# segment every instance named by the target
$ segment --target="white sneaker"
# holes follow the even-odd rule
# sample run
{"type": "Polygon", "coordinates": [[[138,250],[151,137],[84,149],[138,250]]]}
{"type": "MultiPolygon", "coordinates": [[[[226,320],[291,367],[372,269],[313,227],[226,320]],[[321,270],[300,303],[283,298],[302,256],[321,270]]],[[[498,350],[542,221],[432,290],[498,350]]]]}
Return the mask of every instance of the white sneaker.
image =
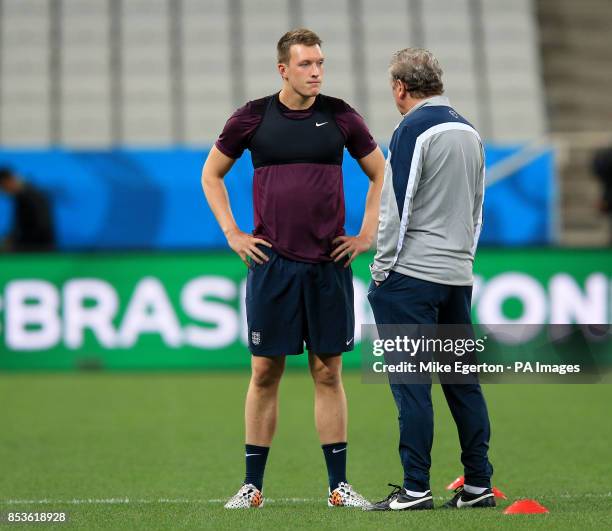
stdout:
{"type": "Polygon", "coordinates": [[[342,482],[338,487],[329,493],[328,502],[328,507],[353,507],[366,508],[371,506],[371,503],[353,489],[353,488],[350,484],[342,482]]]}
{"type": "Polygon", "coordinates": [[[264,498],[262,492],[253,485],[251,484],[244,484],[234,496],[230,498],[224,506],[225,509],[256,508],[261,508],[264,504],[264,498]]]}

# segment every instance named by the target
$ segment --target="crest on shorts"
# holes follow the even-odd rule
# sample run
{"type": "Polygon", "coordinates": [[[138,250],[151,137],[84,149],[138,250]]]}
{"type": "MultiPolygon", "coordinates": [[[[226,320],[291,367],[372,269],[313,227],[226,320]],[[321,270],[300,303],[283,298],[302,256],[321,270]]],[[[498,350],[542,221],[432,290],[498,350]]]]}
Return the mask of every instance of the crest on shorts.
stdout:
{"type": "Polygon", "coordinates": [[[251,341],[253,345],[259,345],[261,341],[261,332],[256,331],[252,331],[251,334],[251,341]]]}

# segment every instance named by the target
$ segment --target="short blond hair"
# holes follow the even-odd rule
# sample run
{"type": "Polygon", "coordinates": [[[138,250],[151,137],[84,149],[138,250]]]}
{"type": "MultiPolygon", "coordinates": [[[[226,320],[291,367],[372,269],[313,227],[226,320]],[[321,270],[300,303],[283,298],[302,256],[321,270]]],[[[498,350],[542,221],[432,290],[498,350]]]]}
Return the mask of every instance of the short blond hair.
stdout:
{"type": "Polygon", "coordinates": [[[321,45],[322,41],[318,35],[309,29],[303,28],[297,28],[286,33],[280,38],[277,44],[277,58],[279,63],[288,64],[290,59],[290,47],[295,44],[301,44],[307,46],[321,45]]]}

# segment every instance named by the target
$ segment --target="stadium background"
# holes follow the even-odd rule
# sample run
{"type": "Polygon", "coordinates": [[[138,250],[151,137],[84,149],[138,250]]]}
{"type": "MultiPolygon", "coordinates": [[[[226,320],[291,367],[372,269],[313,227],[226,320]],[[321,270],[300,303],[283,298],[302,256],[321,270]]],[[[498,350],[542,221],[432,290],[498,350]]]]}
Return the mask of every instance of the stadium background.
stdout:
{"type": "MultiPolygon", "coordinates": [[[[304,25],[321,34],[326,60],[325,93],[344,98],[363,114],[383,149],[398,119],[389,91],[386,69],[391,52],[406,46],[426,46],[440,59],[450,102],[479,129],[487,145],[488,182],[482,243],[476,262],[475,320],[480,322],[553,323],[609,323],[612,313],[612,259],[608,221],[595,211],[600,189],[589,168],[594,150],[612,143],[611,4],[604,0],[376,0],[0,0],[0,166],[9,166],[45,191],[52,201],[59,252],[43,254],[3,254],[0,259],[0,393],[2,402],[0,446],[0,511],[13,507],[69,509],[80,526],[146,527],[239,525],[240,520],[219,513],[217,499],[230,494],[241,475],[241,404],[248,378],[244,342],[243,267],[229,251],[200,190],[200,169],[208,151],[230,113],[246,101],[278,90],[274,44],[287,28],[304,25]]],[[[487,390],[494,425],[493,456],[500,484],[514,497],[541,495],[554,510],[548,525],[569,525],[586,518],[595,526],[609,518],[610,462],[604,446],[611,433],[604,404],[612,398],[608,386],[535,387],[489,386],[487,390]],[[583,446],[585,432],[593,436],[587,452],[583,446]],[[533,425],[540,426],[539,442],[532,435],[533,425]]],[[[298,367],[283,387],[279,433],[267,485],[276,502],[269,520],[248,519],[252,527],[298,522],[288,498],[296,497],[303,525],[332,526],[343,521],[318,511],[323,469],[312,426],[308,376],[298,367]],[[301,448],[295,463],[283,451],[285,444],[301,448]]],[[[351,463],[360,489],[370,496],[382,495],[387,481],[398,477],[394,406],[383,386],[360,384],[359,373],[347,371],[347,390],[352,413],[351,463]]],[[[452,423],[437,395],[436,490],[459,474],[452,423]]],[[[243,231],[252,229],[250,160],[247,152],[227,178],[233,210],[243,231]]],[[[368,182],[348,155],[344,160],[348,233],[357,232],[368,182]]],[[[355,263],[357,321],[373,322],[365,296],[368,256],[355,263]]],[[[0,237],[10,232],[13,208],[10,199],[0,194],[0,237]]],[[[501,516],[460,519],[467,525],[496,525],[501,516]]],[[[352,525],[376,525],[376,520],[351,517],[352,525]]],[[[357,352],[346,359],[349,369],[360,364],[357,352]]],[[[442,520],[422,518],[421,525],[443,525],[442,520]]]]}

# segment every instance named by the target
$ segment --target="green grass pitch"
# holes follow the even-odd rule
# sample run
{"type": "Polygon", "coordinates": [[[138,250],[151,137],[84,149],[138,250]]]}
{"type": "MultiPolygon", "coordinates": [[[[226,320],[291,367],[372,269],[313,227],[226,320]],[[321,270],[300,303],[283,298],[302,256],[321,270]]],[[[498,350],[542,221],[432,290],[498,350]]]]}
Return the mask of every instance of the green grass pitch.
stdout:
{"type": "MultiPolygon", "coordinates": [[[[369,513],[348,509],[329,509],[326,505],[326,473],[313,422],[311,381],[304,371],[296,369],[286,374],[282,383],[279,428],[269,458],[264,490],[268,503],[262,510],[226,511],[221,504],[238,488],[243,477],[243,401],[248,378],[247,373],[131,374],[0,374],[0,511],[68,511],[70,522],[55,528],[107,529],[314,529],[527,528],[609,528],[612,517],[611,413],[612,386],[606,385],[527,386],[491,385],[485,388],[493,427],[491,458],[495,468],[494,483],[511,498],[494,510],[369,513]],[[510,501],[523,497],[535,498],[550,509],[550,514],[509,516],[501,513],[510,501]]],[[[401,471],[397,454],[396,410],[387,386],[362,384],[358,372],[344,375],[349,404],[349,480],[368,498],[379,499],[388,493],[387,482],[401,483],[401,471]]],[[[461,473],[457,434],[439,387],[433,386],[436,426],[431,483],[437,507],[449,496],[444,486],[461,473]]]]}

